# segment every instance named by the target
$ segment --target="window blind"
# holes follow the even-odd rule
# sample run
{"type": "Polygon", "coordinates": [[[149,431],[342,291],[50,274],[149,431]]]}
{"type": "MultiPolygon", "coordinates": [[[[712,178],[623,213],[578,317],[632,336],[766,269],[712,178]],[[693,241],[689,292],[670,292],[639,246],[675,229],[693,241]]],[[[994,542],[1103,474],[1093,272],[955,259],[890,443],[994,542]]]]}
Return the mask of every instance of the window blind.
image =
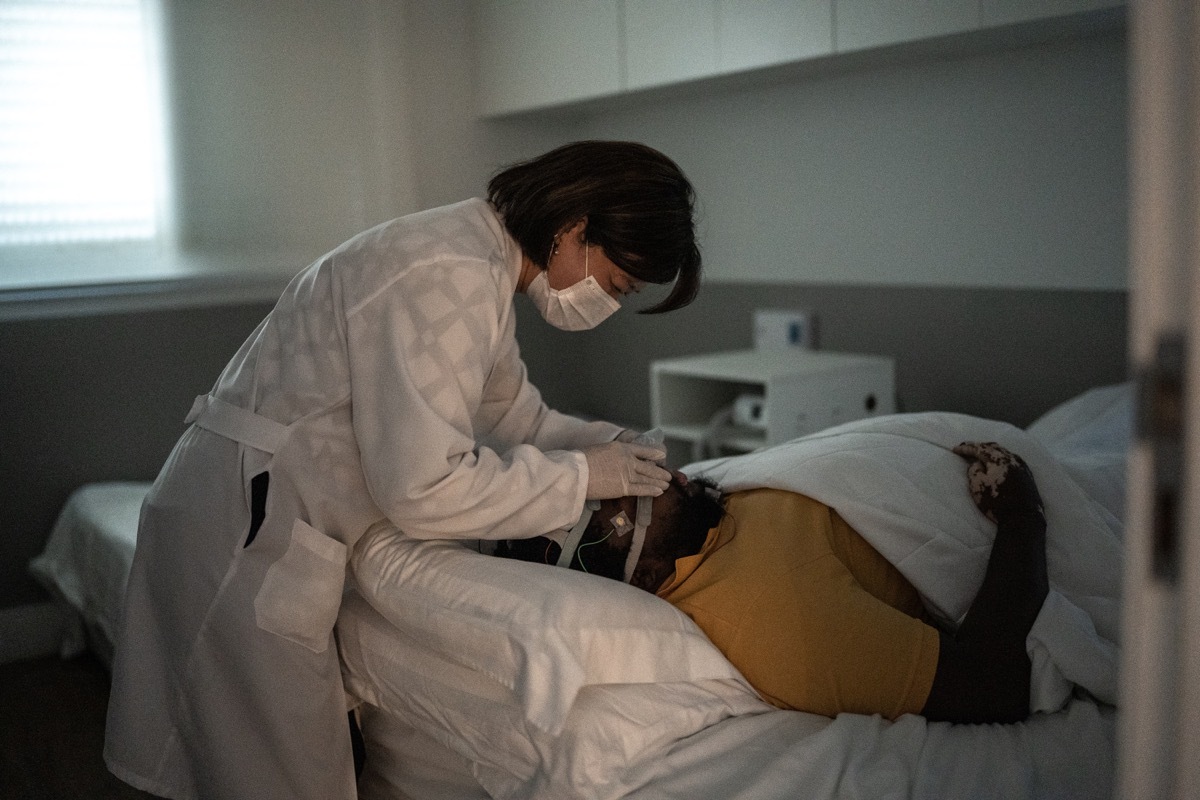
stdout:
{"type": "Polygon", "coordinates": [[[157,49],[148,20],[147,0],[0,0],[0,245],[132,241],[155,239],[158,226],[161,127],[159,109],[157,49]]]}

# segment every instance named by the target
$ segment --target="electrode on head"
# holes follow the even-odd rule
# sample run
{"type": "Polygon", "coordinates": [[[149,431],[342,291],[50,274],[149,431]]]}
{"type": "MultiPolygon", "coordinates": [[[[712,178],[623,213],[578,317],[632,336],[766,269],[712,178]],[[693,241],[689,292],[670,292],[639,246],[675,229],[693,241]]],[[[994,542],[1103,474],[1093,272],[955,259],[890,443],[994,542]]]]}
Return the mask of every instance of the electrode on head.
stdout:
{"type": "Polygon", "coordinates": [[[634,529],[635,526],[626,513],[622,510],[609,520],[617,537],[622,537],[634,529]]]}

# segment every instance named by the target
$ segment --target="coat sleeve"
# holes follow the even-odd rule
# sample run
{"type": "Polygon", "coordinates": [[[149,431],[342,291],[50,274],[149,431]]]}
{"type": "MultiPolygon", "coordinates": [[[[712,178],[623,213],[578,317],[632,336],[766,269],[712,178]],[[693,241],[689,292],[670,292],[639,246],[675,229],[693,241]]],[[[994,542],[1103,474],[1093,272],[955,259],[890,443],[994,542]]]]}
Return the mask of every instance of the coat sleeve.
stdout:
{"type": "Polygon", "coordinates": [[[497,353],[492,371],[484,388],[483,400],[478,417],[478,436],[501,452],[521,444],[530,444],[543,451],[576,450],[591,445],[612,441],[623,429],[619,426],[603,421],[586,421],[551,409],[546,405],[537,389],[528,379],[526,368],[520,356],[511,313],[497,343],[497,353]]]}
{"type": "Polygon", "coordinates": [[[346,324],[353,424],[368,488],[378,507],[406,534],[420,538],[526,538],[570,525],[581,513],[587,481],[586,461],[581,453],[564,450],[544,452],[532,443],[519,444],[502,453],[477,443],[475,424],[505,329],[500,326],[510,317],[511,297],[502,297],[489,262],[455,259],[412,270],[363,305],[347,312],[346,324]]]}

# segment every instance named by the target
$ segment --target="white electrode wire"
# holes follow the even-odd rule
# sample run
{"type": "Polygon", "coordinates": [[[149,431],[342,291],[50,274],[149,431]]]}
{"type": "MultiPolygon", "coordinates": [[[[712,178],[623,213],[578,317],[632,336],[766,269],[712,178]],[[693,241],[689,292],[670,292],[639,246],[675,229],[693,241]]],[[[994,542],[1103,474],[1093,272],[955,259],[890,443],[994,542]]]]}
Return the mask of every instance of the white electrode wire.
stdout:
{"type": "Polygon", "coordinates": [[[720,456],[719,450],[725,430],[730,426],[733,418],[733,405],[721,409],[711,417],[703,432],[693,445],[693,461],[699,461],[707,458],[720,456]]]}

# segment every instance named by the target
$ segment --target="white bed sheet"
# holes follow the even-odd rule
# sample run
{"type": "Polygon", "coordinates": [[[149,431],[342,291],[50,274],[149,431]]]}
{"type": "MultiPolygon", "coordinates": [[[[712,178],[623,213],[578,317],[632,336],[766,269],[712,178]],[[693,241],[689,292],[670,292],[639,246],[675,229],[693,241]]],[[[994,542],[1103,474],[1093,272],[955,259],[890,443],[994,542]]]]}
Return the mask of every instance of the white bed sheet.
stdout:
{"type": "Polygon", "coordinates": [[[105,662],[110,662],[126,586],[135,548],[140,508],[152,484],[139,482],[110,482],[85,485],[71,494],[57,519],[43,552],[30,562],[30,571],[53,596],[64,613],[64,629],[59,653],[65,658],[81,654],[89,645],[105,662]]]}
{"type": "Polygon", "coordinates": [[[739,682],[706,681],[693,684],[614,684],[583,687],[561,733],[554,737],[524,726],[520,708],[479,673],[453,676],[456,666],[427,651],[416,658],[396,643],[396,630],[360,599],[353,599],[344,613],[357,625],[348,657],[360,674],[375,677],[374,702],[362,710],[369,757],[359,791],[363,800],[570,800],[655,800],[686,797],[752,800],[793,800],[797,798],[884,798],[1000,800],[1107,797],[1111,787],[1115,729],[1112,708],[1076,699],[1060,712],[1037,715],[1018,725],[955,726],[906,715],[892,724],[877,716],[844,714],[835,719],[770,708],[739,682]],[[528,753],[517,753],[511,742],[518,736],[528,744],[528,753]]]}
{"type": "Polygon", "coordinates": [[[1114,728],[1112,711],[1085,701],[1074,701],[1066,710],[1050,715],[1038,715],[1018,725],[954,726],[909,715],[890,723],[876,716],[844,714],[815,726],[810,715],[784,711],[734,717],[680,741],[658,757],[658,774],[648,783],[624,796],[630,800],[656,800],[685,797],[737,800],[792,800],[796,797],[939,800],[968,797],[972,800],[1016,800],[1023,797],[1095,800],[1111,796],[1114,728]]]}

